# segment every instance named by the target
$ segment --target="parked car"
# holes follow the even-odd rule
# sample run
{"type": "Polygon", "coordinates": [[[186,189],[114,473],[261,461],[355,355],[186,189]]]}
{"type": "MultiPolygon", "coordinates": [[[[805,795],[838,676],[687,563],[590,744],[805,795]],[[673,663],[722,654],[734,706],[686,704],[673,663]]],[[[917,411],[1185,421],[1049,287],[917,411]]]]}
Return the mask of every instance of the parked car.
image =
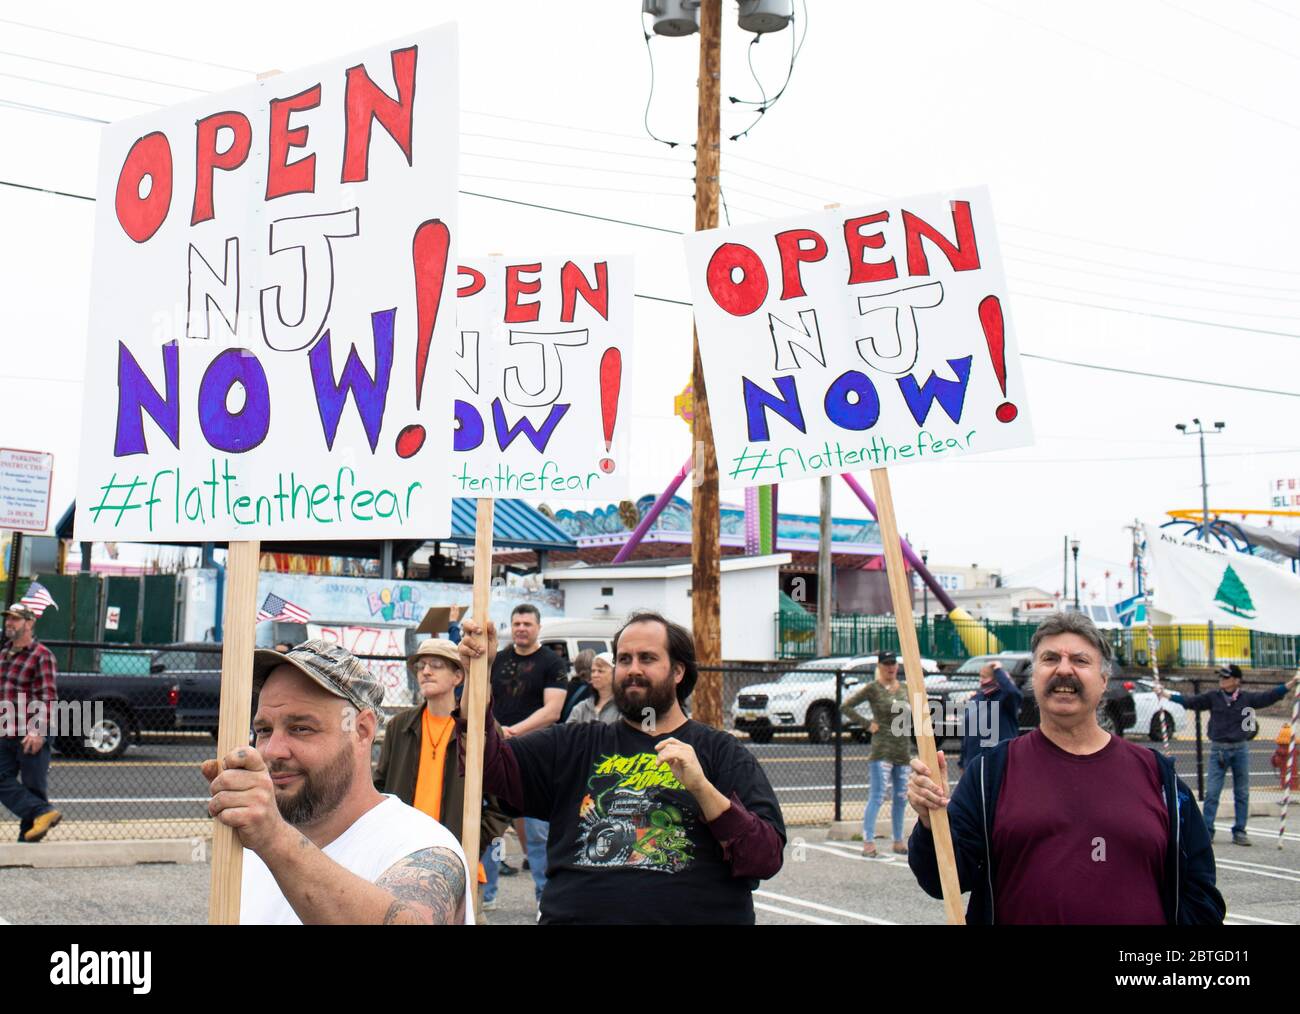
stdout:
{"type": "Polygon", "coordinates": [[[1162,721],[1168,728],[1170,739],[1188,727],[1187,711],[1184,706],[1170,700],[1160,701],[1155,694],[1153,681],[1146,679],[1126,680],[1126,685],[1130,688],[1136,711],[1134,731],[1138,733],[1145,731],[1151,740],[1159,742],[1164,738],[1161,726],[1162,721]]]}
{"type": "MultiPolygon", "coordinates": [[[[772,682],[749,685],[739,690],[732,708],[733,727],[748,734],[754,743],[768,743],[776,732],[805,732],[812,743],[827,743],[834,734],[836,707],[836,670],[844,671],[840,697],[845,700],[864,680],[874,679],[877,655],[863,656],[838,656],[804,661],[772,682]]],[[[857,710],[864,720],[863,729],[857,733],[859,739],[869,738],[864,729],[872,720],[869,706],[864,703],[857,710]]],[[[933,659],[921,659],[927,682],[933,677],[938,678],[938,665],[933,659]]],[[[899,678],[906,680],[904,664],[900,663],[899,678]]]]}
{"type": "Polygon", "coordinates": [[[175,729],[179,687],[175,681],[158,675],[133,675],[102,673],[66,672],[57,674],[56,684],[59,702],[90,704],[91,724],[76,729],[76,734],[56,736],[52,741],[52,748],[62,755],[107,760],[119,758],[143,732],[169,732],[175,729]]]}
{"type": "Polygon", "coordinates": [[[170,677],[178,683],[179,696],[174,729],[181,731],[205,731],[216,737],[219,724],[221,679],[221,645],[210,642],[178,642],[157,650],[151,659],[151,672],[170,677]]]}
{"type": "MultiPolygon", "coordinates": [[[[1032,688],[1032,657],[1029,651],[974,656],[967,660],[943,681],[926,688],[930,695],[943,701],[945,714],[956,711],[978,688],[980,670],[989,662],[998,662],[1024,694],[1019,715],[1019,728],[1023,732],[1037,728],[1040,722],[1039,710],[1032,688]]],[[[1136,709],[1133,696],[1123,680],[1113,678],[1108,681],[1106,690],[1098,707],[1098,720],[1103,729],[1122,735],[1136,724],[1136,709]]]]}

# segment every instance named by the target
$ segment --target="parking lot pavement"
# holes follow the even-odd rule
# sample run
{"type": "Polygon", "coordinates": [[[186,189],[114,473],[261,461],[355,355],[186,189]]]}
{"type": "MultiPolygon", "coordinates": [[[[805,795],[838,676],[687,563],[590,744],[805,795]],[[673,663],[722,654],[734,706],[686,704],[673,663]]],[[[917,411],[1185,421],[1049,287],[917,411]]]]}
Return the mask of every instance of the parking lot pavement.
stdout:
{"type": "MultiPolygon", "coordinates": [[[[943,902],[927,897],[917,886],[903,856],[865,860],[860,854],[861,842],[829,841],[825,828],[792,828],[783,867],[776,877],[762,883],[754,896],[756,920],[760,925],[874,925],[943,923],[943,902]]],[[[186,865],[151,865],[98,869],[0,869],[0,919],[17,924],[194,924],[206,922],[210,870],[206,863],[186,865]]],[[[1230,844],[1227,825],[1221,825],[1215,845],[1219,887],[1228,903],[1228,925],[1280,925],[1297,923],[1300,910],[1300,834],[1288,831],[1282,851],[1277,850],[1277,819],[1253,819],[1250,825],[1251,849],[1230,844]]],[[[486,915],[490,925],[528,925],[536,922],[532,877],[524,872],[500,880],[499,907],[486,915]]],[[[516,842],[509,838],[506,858],[517,869],[521,859],[516,842]]],[[[876,839],[877,849],[889,846],[885,839],[876,839]]]]}

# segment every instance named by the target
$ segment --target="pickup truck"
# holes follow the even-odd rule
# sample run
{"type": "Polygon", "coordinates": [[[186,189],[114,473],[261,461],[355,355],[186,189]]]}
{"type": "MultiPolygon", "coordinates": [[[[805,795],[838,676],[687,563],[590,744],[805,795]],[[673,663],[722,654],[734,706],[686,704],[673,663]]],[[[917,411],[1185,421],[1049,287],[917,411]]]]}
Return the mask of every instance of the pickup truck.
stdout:
{"type": "Polygon", "coordinates": [[[69,672],[57,674],[56,687],[66,723],[68,703],[91,704],[90,708],[81,711],[89,717],[89,725],[73,725],[69,735],[56,735],[52,742],[52,748],[63,755],[104,760],[118,758],[125,753],[133,739],[138,740],[142,732],[170,732],[175,730],[176,708],[179,698],[179,685],[174,680],[156,675],[126,675],[69,672]]]}

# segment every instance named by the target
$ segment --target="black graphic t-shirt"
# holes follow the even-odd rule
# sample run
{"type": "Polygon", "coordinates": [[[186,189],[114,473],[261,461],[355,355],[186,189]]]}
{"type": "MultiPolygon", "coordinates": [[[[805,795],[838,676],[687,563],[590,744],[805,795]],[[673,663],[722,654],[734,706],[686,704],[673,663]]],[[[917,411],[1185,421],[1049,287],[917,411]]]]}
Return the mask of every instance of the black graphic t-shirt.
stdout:
{"type": "MultiPolygon", "coordinates": [[[[753,924],[752,892],[758,881],[734,877],[695,800],[658,758],[654,746],[669,735],[648,735],[621,720],[613,724],[597,723],[554,726],[509,742],[520,767],[525,815],[549,820],[547,883],[540,903],[541,923],[662,923],[753,924]]],[[[785,830],[776,796],[752,753],[727,734],[689,720],[670,735],[693,746],[707,780],[726,797],[734,793],[747,810],[773,825],[784,842],[785,830]]]]}
{"type": "Polygon", "coordinates": [[[567,690],[566,666],[556,653],[543,646],[529,655],[518,655],[512,645],[498,653],[492,668],[493,715],[502,726],[514,725],[531,715],[543,706],[545,689],[567,690]]]}

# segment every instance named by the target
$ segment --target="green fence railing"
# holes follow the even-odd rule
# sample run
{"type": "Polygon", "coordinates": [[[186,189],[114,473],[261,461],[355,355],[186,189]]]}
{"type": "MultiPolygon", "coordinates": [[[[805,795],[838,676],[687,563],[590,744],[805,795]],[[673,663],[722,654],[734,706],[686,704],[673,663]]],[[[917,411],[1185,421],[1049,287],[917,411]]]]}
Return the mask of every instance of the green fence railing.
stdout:
{"type": "MultiPolygon", "coordinates": [[[[921,655],[943,664],[957,663],[973,655],[1005,651],[1027,651],[1037,623],[1018,621],[954,621],[942,616],[915,620],[921,655]]],[[[1300,636],[1258,632],[1240,628],[1215,627],[1214,634],[1215,665],[1234,663],[1248,669],[1300,669],[1300,636]]],[[[884,650],[900,651],[896,620],[891,616],[836,615],[831,618],[831,656],[868,655],[884,650]]],[[[1209,667],[1209,638],[1206,624],[1155,625],[1156,657],[1162,668],[1209,667]]],[[[776,615],[778,657],[802,659],[816,657],[816,616],[787,612],[776,615]]],[[[1146,667],[1151,663],[1147,629],[1140,627],[1104,631],[1120,664],[1146,667]]]]}

